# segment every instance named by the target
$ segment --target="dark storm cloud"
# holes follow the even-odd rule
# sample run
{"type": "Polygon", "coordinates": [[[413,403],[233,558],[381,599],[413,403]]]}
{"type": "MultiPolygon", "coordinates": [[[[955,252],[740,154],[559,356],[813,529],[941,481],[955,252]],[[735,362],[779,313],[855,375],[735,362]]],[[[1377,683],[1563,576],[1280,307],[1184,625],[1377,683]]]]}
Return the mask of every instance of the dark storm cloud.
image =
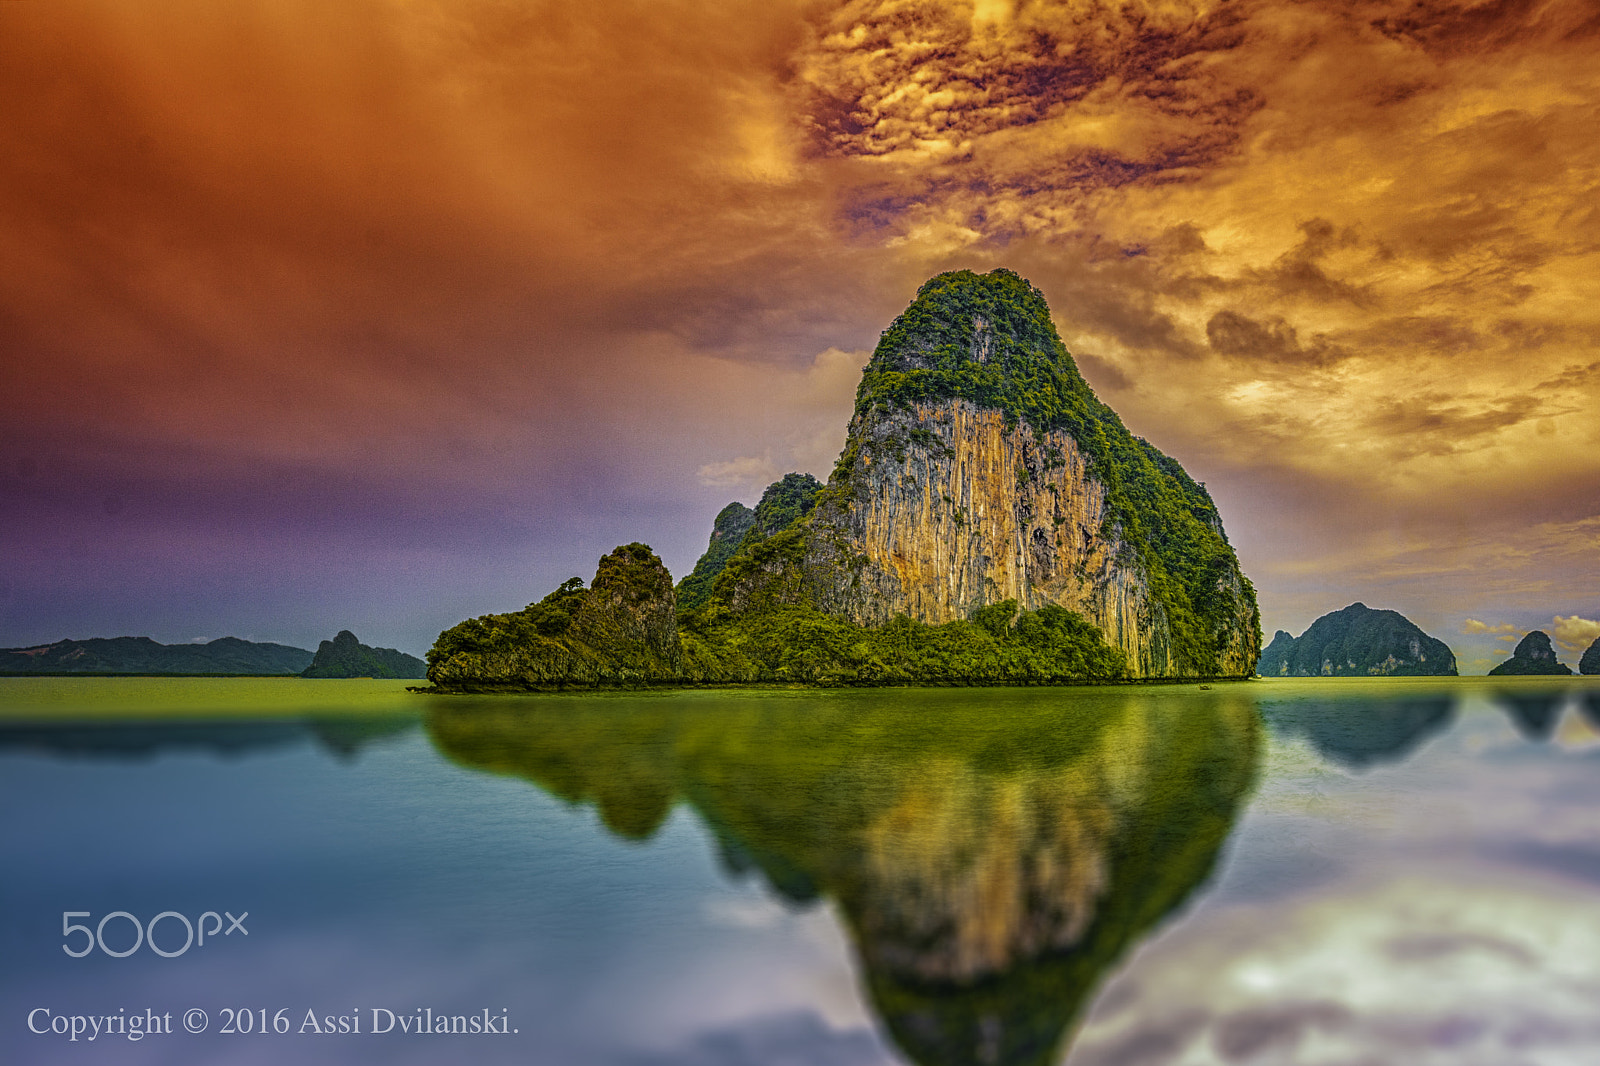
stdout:
{"type": "Polygon", "coordinates": [[[1534,36],[1566,42],[1580,42],[1600,36],[1600,13],[1581,4],[1551,4],[1533,0],[1489,0],[1477,3],[1463,3],[1458,0],[1415,0],[1396,13],[1376,16],[1373,25],[1386,35],[1418,43],[1432,53],[1447,55],[1473,54],[1514,47],[1534,36]]]}
{"type": "Polygon", "coordinates": [[[1215,1021],[1213,1041],[1218,1052],[1227,1062],[1247,1062],[1269,1051],[1281,1056],[1291,1055],[1306,1036],[1315,1031],[1334,1031],[1349,1026],[1355,1013],[1337,1002],[1282,1003],[1269,1007],[1236,1011],[1215,1021]]]}
{"type": "Polygon", "coordinates": [[[1175,1011],[1169,1016],[1152,1018],[1132,1027],[1130,1032],[1106,1043],[1086,1048],[1075,1048],[1070,1059],[1073,1066],[1156,1066],[1174,1061],[1197,1034],[1205,1030],[1208,1019],[1202,1011],[1175,1011]]]}
{"type": "Polygon", "coordinates": [[[1306,346],[1300,342],[1297,330],[1279,316],[1267,321],[1258,321],[1231,310],[1222,310],[1214,314],[1206,323],[1206,336],[1211,348],[1220,354],[1257,362],[1324,366],[1350,356],[1350,350],[1329,344],[1325,337],[1317,336],[1306,346]]]}
{"type": "Polygon", "coordinates": [[[1469,406],[1443,394],[1427,394],[1385,402],[1370,416],[1369,425],[1391,437],[1403,437],[1414,451],[1435,454],[1445,454],[1472,447],[1475,440],[1537,416],[1542,406],[1539,400],[1528,395],[1484,406],[1469,406]]]}
{"type": "Polygon", "coordinates": [[[1101,113],[1104,95],[1116,96],[1167,122],[1162,142],[1130,151],[1131,145],[1091,146],[1038,159],[1029,172],[1028,188],[1117,185],[1202,165],[1230,146],[1238,120],[1255,105],[1248,88],[1220,89],[1200,71],[1209,59],[1236,46],[1242,38],[1241,20],[1230,7],[1204,4],[1148,5],[1099,4],[1067,6],[1026,3],[931,4],[892,0],[854,0],[817,16],[800,83],[818,149],[827,155],[881,157],[904,153],[965,152],[976,139],[1008,130],[1101,113]]]}

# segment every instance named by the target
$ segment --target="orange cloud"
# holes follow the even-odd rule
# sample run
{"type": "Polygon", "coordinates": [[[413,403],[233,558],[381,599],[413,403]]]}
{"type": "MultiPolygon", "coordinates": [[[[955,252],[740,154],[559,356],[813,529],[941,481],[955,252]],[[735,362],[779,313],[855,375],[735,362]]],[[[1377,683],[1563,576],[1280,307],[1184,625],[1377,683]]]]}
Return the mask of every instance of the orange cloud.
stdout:
{"type": "Polygon", "coordinates": [[[492,499],[591,526],[603,499],[624,499],[676,569],[691,561],[705,528],[678,529],[680,509],[709,515],[770,466],[826,473],[850,406],[852,359],[860,359],[922,279],[941,268],[1011,265],[1042,287],[1087,375],[1131,426],[1207,480],[1263,597],[1268,627],[1390,589],[1438,619],[1595,614],[1600,483],[1600,141],[1594,5],[1392,0],[1098,0],[1083,4],[895,0],[566,3],[128,4],[85,1],[0,6],[0,382],[11,404],[0,438],[6,463],[76,471],[96,507],[114,481],[182,488],[281,467],[377,486],[422,485],[441,499],[492,499]]]}

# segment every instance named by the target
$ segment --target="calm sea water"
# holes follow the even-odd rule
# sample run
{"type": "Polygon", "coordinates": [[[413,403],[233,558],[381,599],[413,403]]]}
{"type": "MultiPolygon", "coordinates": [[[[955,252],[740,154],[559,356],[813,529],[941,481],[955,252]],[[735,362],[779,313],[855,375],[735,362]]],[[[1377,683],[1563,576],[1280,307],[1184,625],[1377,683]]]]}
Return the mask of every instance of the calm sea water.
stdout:
{"type": "Polygon", "coordinates": [[[4,679],[0,697],[0,1063],[521,1063],[626,1066],[797,1064],[1595,1063],[1600,1060],[1600,687],[1592,679],[1280,680],[1210,687],[693,693],[575,697],[420,697],[384,681],[4,679]]]}

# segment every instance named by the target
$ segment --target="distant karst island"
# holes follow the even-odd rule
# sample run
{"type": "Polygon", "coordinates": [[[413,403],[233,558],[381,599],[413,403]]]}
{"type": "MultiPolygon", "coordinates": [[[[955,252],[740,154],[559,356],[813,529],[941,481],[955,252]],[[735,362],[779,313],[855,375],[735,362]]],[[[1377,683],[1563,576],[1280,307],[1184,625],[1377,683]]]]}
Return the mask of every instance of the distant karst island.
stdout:
{"type": "Polygon", "coordinates": [[[301,672],[301,677],[330,679],[347,678],[400,679],[423,679],[426,675],[426,664],[420,658],[389,648],[375,648],[361,643],[350,630],[341,630],[333,639],[322,641],[310,665],[301,672]]]}
{"type": "Polygon", "coordinates": [[[1454,654],[1446,644],[1426,634],[1406,617],[1392,610],[1375,610],[1359,602],[1319,618],[1297,639],[1281,629],[1260,656],[1256,671],[1263,677],[1370,676],[1455,676],[1458,672],[1454,654]]]}
{"type": "Polygon", "coordinates": [[[826,484],[792,473],[768,488],[754,509],[731,503],[717,515],[706,554],[678,586],[648,545],[627,544],[604,556],[589,587],[575,577],[524,610],[472,618],[442,632],[428,654],[428,677],[439,691],[484,691],[573,687],[753,683],[860,684],[1034,683],[1250,677],[1260,652],[1259,612],[1209,493],[1174,460],[1129,432],[1115,412],[1096,398],[1058,336],[1042,294],[1016,272],[947,272],[930,279],[883,335],[861,378],[845,446],[826,484]]]}
{"type": "MultiPolygon", "coordinates": [[[[1533,630],[1526,634],[1518,644],[1509,658],[1489,671],[1489,676],[1532,676],[1545,675],[1566,676],[1572,674],[1572,670],[1558,661],[1550,637],[1541,630],[1533,630]]],[[[1594,651],[1593,645],[1585,657],[1594,651]]]]}

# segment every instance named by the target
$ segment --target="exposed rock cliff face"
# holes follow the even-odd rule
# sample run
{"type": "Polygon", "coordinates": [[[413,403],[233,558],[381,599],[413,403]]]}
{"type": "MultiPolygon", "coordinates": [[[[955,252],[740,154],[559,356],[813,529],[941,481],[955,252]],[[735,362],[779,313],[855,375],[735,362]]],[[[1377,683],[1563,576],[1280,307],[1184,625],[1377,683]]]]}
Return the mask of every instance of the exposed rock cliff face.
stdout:
{"type": "Polygon", "coordinates": [[[1209,495],[1172,460],[1128,432],[1118,417],[1094,397],[1058,338],[1041,294],[1010,270],[985,275],[957,272],[932,279],[885,335],[863,375],[843,454],[799,542],[747,571],[721,593],[735,610],[765,603],[809,602],[828,614],[872,627],[901,614],[933,624],[969,617],[974,610],[1010,599],[1026,610],[1053,604],[1084,616],[1126,657],[1131,678],[1252,675],[1261,642],[1254,593],[1240,570],[1209,495]]]}
{"type": "Polygon", "coordinates": [[[1507,661],[1489,671],[1490,676],[1550,675],[1571,675],[1571,669],[1557,660],[1550,638],[1543,631],[1535,630],[1525,635],[1507,661]]]}
{"type": "Polygon", "coordinates": [[[1297,639],[1280,630],[1259,661],[1257,671],[1263,676],[1455,676],[1458,670],[1453,652],[1443,642],[1429,636],[1397,611],[1372,609],[1359,602],[1319,618],[1297,639]]]}
{"type": "Polygon", "coordinates": [[[963,270],[933,277],[886,332],[863,373],[843,452],[825,487],[806,474],[789,474],[769,488],[753,512],[736,503],[719,513],[707,552],[680,589],[681,631],[668,637],[669,600],[652,600],[649,639],[630,628],[640,605],[601,624],[590,617],[603,592],[600,577],[588,595],[568,586],[518,615],[486,617],[445,632],[429,655],[430,679],[444,688],[594,684],[794,682],[836,684],[932,683],[1027,684],[1166,678],[1247,677],[1254,671],[1261,640],[1254,591],[1241,572],[1209,494],[1172,459],[1137,437],[1094,395],[1059,339],[1042,295],[1016,273],[1001,269],[982,276],[963,270]]]}
{"type": "Polygon", "coordinates": [[[1136,554],[1110,519],[1104,485],[1094,478],[1072,435],[1061,430],[1040,434],[1027,424],[1008,424],[1004,413],[962,399],[857,419],[850,430],[860,449],[847,491],[825,500],[812,526],[814,537],[809,556],[818,606],[862,625],[881,625],[899,613],[933,624],[968,617],[975,609],[1012,598],[1025,610],[1055,604],[1079,613],[1102,630],[1108,643],[1125,651],[1133,677],[1164,677],[1186,672],[1174,658],[1167,612],[1152,595],[1136,554]]]}

